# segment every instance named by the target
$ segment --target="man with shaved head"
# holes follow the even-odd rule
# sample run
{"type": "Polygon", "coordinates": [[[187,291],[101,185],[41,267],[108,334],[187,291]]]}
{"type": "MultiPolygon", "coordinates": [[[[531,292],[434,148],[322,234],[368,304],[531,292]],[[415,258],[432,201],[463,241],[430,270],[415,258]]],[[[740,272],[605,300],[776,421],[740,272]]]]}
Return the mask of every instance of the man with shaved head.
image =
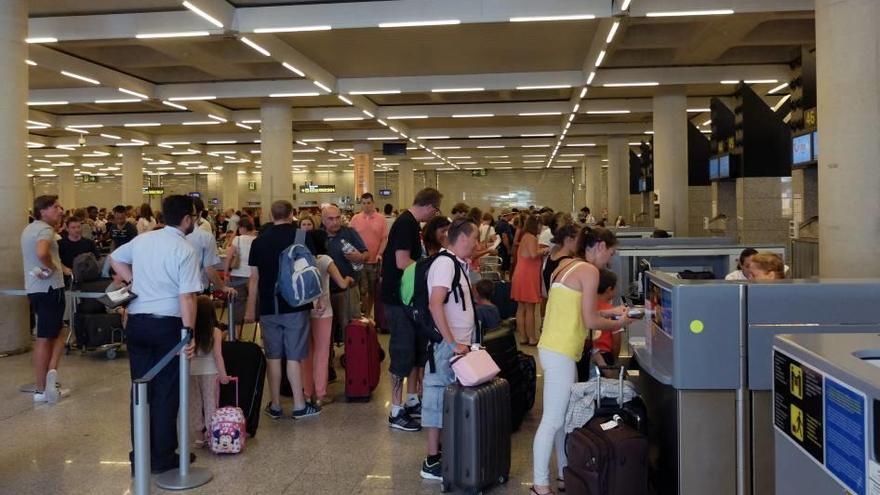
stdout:
{"type": "MultiPolygon", "coordinates": [[[[368,257],[368,249],[359,234],[353,229],[343,225],[341,211],[336,205],[328,205],[322,208],[322,220],[323,228],[327,234],[327,250],[343,278],[349,276],[358,282],[364,264],[368,257]]],[[[346,289],[341,288],[331,279],[330,283],[331,299],[331,304],[333,312],[333,333],[335,342],[343,342],[345,327],[351,319],[359,317],[361,313],[358,284],[352,284],[346,289]]]]}

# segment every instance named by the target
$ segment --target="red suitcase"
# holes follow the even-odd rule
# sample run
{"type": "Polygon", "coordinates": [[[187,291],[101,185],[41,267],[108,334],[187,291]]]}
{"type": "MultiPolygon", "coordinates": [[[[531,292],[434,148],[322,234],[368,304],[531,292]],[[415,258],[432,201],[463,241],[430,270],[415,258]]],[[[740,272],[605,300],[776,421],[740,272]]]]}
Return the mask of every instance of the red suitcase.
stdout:
{"type": "Polygon", "coordinates": [[[345,393],[347,401],[369,401],[372,392],[378,384],[380,372],[380,348],[375,325],[369,318],[353,319],[345,328],[345,370],[346,376],[345,393]]]}

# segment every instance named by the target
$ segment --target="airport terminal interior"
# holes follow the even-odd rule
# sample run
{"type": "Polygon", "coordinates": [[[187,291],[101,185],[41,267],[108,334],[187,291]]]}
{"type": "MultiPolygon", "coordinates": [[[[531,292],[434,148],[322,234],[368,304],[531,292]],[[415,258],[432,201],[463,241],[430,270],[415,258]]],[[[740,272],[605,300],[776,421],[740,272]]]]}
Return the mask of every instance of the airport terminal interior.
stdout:
{"type": "Polygon", "coordinates": [[[880,137],[880,0],[0,0],[0,169],[0,205],[10,216],[0,249],[0,420],[0,494],[404,494],[463,493],[605,495],[880,495],[880,137]],[[180,344],[198,347],[191,363],[174,345],[194,303],[193,277],[218,331],[184,333],[180,344]],[[438,259],[456,266],[445,304],[432,296],[438,259]],[[280,357],[296,389],[272,403],[280,357]],[[313,308],[310,322],[296,327],[278,306],[313,308]],[[397,368],[427,351],[423,381],[397,368]],[[295,349],[314,355],[311,376],[301,376],[295,349]],[[239,376],[237,395],[228,383],[217,396],[213,376],[239,376]],[[265,298],[252,293],[265,278],[278,281],[265,298]],[[318,230],[294,242],[289,223],[318,230]],[[151,298],[164,289],[172,302],[170,313],[151,298]],[[284,249],[302,241],[316,257],[284,249]],[[173,462],[156,454],[171,438],[173,462]],[[483,309],[499,316],[486,328],[483,309]],[[275,296],[275,314],[261,309],[275,296]]]}

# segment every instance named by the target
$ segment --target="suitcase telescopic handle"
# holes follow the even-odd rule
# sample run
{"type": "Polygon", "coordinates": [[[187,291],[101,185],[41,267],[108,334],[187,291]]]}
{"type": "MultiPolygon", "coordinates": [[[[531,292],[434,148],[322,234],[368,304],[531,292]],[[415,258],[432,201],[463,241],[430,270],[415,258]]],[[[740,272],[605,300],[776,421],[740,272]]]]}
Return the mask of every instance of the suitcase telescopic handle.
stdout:
{"type": "MultiPolygon", "coordinates": [[[[240,407],[239,404],[239,381],[238,377],[229,377],[231,382],[235,382],[235,403],[236,407],[240,407]]],[[[215,381],[215,387],[216,391],[215,398],[215,406],[219,409],[220,395],[220,384],[221,386],[219,375],[215,381]]]]}
{"type": "MultiPolygon", "coordinates": [[[[597,410],[601,403],[601,387],[602,377],[601,370],[617,370],[619,367],[609,366],[604,366],[594,365],[597,376],[596,403],[597,410]]],[[[619,386],[618,405],[622,408],[624,402],[623,397],[624,383],[626,372],[625,366],[621,365],[619,368],[619,386]]]]}

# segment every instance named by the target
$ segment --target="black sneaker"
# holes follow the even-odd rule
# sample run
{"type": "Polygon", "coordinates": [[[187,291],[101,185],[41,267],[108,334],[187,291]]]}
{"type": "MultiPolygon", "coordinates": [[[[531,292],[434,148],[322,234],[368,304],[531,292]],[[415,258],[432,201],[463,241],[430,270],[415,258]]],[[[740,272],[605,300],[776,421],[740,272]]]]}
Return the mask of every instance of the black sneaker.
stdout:
{"type": "Polygon", "coordinates": [[[414,406],[406,405],[403,407],[407,414],[413,418],[420,419],[421,415],[422,408],[421,401],[414,406]]]}
{"type": "Polygon", "coordinates": [[[389,416],[389,427],[409,432],[421,431],[421,426],[420,422],[414,419],[405,410],[401,410],[396,417],[389,416]]]}
{"type": "Polygon", "coordinates": [[[430,465],[427,457],[423,462],[420,474],[423,479],[436,480],[442,480],[441,459],[430,465]]]}
{"type": "Polygon", "coordinates": [[[301,419],[318,415],[321,413],[321,407],[307,401],[305,407],[299,410],[294,410],[292,413],[292,418],[296,420],[297,419],[301,419]]]}
{"type": "Polygon", "coordinates": [[[280,419],[283,415],[283,410],[280,408],[274,409],[270,403],[265,407],[264,411],[266,415],[273,419],[280,419]]]}

